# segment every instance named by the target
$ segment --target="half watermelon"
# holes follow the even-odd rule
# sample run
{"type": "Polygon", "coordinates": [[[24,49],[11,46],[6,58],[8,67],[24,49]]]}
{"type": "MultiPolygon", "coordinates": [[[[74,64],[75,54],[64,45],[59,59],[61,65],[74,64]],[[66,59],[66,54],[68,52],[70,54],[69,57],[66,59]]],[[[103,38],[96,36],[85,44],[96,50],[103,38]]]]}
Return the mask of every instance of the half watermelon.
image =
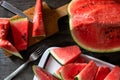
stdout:
{"type": "Polygon", "coordinates": [[[114,0],[72,0],[69,5],[68,8],[69,18],[69,22],[71,34],[76,43],[77,43],[83,48],[90,51],[95,52],[103,53],[106,52],[113,52],[120,51],[120,17],[120,3],[118,3],[114,0]]]}

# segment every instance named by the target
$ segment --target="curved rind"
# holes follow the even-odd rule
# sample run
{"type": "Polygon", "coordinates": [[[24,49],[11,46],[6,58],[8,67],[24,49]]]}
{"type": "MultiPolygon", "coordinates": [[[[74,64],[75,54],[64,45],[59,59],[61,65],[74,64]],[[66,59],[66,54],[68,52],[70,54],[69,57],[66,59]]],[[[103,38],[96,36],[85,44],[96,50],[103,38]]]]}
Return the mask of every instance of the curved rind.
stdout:
{"type": "Polygon", "coordinates": [[[79,42],[77,38],[75,36],[73,31],[72,33],[73,29],[72,31],[73,27],[72,29],[72,23],[71,12],[70,11],[72,3],[73,3],[77,0],[73,0],[69,3],[68,7],[68,11],[69,21],[69,26],[71,35],[74,41],[82,48],[89,51],[93,52],[102,53],[100,54],[105,53],[110,53],[120,51],[120,47],[109,49],[97,49],[89,47],[85,46],[87,45],[82,44],[82,42],[79,42]]]}

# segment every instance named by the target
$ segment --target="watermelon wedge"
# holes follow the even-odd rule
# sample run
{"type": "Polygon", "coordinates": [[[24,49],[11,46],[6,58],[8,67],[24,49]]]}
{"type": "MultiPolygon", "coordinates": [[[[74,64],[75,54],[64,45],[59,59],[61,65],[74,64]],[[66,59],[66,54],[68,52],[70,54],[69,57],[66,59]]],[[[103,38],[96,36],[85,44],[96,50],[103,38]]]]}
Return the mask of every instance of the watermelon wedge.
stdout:
{"type": "Polygon", "coordinates": [[[81,72],[83,68],[88,64],[85,63],[69,63],[71,64],[66,64],[64,67],[63,65],[60,71],[61,77],[62,75],[62,80],[74,80],[74,78],[77,74],[81,72]]]}
{"type": "Polygon", "coordinates": [[[120,17],[120,4],[116,2],[118,1],[112,0],[72,0],[69,5],[68,7],[69,19],[69,23],[71,34],[74,40],[77,44],[83,48],[92,52],[106,53],[120,51],[120,17]]]}
{"type": "Polygon", "coordinates": [[[104,80],[105,77],[109,74],[110,70],[110,68],[106,66],[99,66],[99,68],[98,69],[94,80],[104,80]]]}
{"type": "Polygon", "coordinates": [[[32,36],[34,37],[41,36],[45,36],[45,31],[43,19],[42,15],[43,17],[42,12],[42,0],[36,0],[35,9],[33,20],[33,25],[32,36]]]}
{"type": "Polygon", "coordinates": [[[23,58],[16,48],[7,40],[0,40],[0,47],[3,51],[14,55],[22,59],[23,59],[23,58]]]}
{"type": "Polygon", "coordinates": [[[28,22],[27,18],[18,18],[20,19],[15,19],[10,21],[12,33],[14,41],[14,44],[18,51],[26,50],[28,46],[28,34],[29,20],[28,22]]]}
{"type": "Polygon", "coordinates": [[[104,80],[120,80],[120,67],[119,66],[115,66],[110,73],[106,76],[104,80]]]}
{"type": "Polygon", "coordinates": [[[73,62],[79,55],[80,57],[81,52],[80,48],[76,45],[74,45],[70,46],[63,47],[59,48],[61,47],[50,50],[51,55],[61,64],[64,65],[70,62],[73,62]]]}
{"type": "Polygon", "coordinates": [[[33,69],[33,70],[35,74],[39,80],[58,80],[58,79],[54,77],[54,76],[47,72],[43,69],[38,66],[35,66],[34,64],[33,69]]]}
{"type": "Polygon", "coordinates": [[[90,61],[79,74],[75,76],[75,80],[93,80],[95,75],[96,75],[97,70],[98,68],[95,62],[94,61],[90,61]]]}

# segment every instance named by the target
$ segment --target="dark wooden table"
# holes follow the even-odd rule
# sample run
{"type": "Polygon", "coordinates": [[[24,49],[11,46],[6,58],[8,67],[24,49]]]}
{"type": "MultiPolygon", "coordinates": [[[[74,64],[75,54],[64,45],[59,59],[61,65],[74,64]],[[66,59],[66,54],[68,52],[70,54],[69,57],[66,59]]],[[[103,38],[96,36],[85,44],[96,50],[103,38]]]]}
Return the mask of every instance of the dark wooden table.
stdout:
{"type": "MultiPolygon", "coordinates": [[[[2,80],[17,68],[27,60],[29,55],[30,55],[30,53],[38,47],[42,45],[46,45],[50,43],[51,41],[55,41],[55,42],[57,41],[56,45],[50,45],[53,46],[63,46],[67,45],[76,44],[72,39],[69,31],[68,20],[68,16],[66,16],[64,17],[60,19],[59,19],[58,23],[60,31],[54,35],[34,45],[28,48],[29,49],[20,53],[23,54],[25,53],[27,55],[24,55],[24,60],[22,60],[18,58],[15,57],[9,58],[6,57],[0,49],[0,80],[2,80]]],[[[37,65],[39,61],[39,58],[38,60],[31,63],[22,71],[21,72],[21,73],[16,76],[13,80],[33,80],[34,73],[33,73],[32,69],[32,65],[37,65]]],[[[120,62],[120,54],[102,55],[102,56],[97,54],[97,56],[90,52],[86,51],[83,49],[82,48],[82,52],[86,54],[86,53],[92,56],[94,56],[106,61],[107,61],[114,64],[120,65],[119,60],[120,62]]],[[[35,0],[6,0],[18,8],[22,10],[28,9],[28,8],[33,6],[35,4],[35,0]]],[[[48,5],[52,8],[56,8],[64,4],[69,2],[71,0],[43,0],[46,1],[48,5]]],[[[12,13],[1,7],[0,8],[0,17],[10,17],[14,15],[16,15],[12,13]]]]}

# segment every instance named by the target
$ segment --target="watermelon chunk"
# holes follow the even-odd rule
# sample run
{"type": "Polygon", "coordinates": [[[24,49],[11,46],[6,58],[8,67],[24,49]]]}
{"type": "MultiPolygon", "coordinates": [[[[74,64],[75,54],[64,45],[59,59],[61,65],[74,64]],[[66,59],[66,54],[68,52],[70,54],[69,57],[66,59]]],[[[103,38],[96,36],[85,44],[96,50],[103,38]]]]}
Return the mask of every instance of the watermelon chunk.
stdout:
{"type": "Polygon", "coordinates": [[[8,18],[0,18],[0,39],[6,39],[9,27],[10,22],[8,18]]]}
{"type": "Polygon", "coordinates": [[[99,68],[98,69],[94,80],[104,80],[105,77],[109,74],[110,70],[110,68],[106,66],[99,66],[99,68]]]}
{"type": "Polygon", "coordinates": [[[34,64],[33,69],[33,70],[35,74],[39,80],[58,80],[58,79],[54,77],[54,76],[47,72],[43,69],[38,66],[35,66],[34,64]]]}
{"type": "Polygon", "coordinates": [[[12,33],[14,41],[14,44],[18,51],[26,50],[28,46],[28,34],[29,20],[28,22],[27,18],[21,18],[17,19],[11,20],[10,24],[11,24],[12,33]]]}
{"type": "Polygon", "coordinates": [[[32,36],[34,37],[41,36],[45,36],[45,31],[43,19],[42,15],[43,17],[42,12],[42,0],[36,0],[35,9],[33,20],[33,25],[32,36]]]}
{"type": "Polygon", "coordinates": [[[79,55],[80,57],[81,52],[80,48],[76,45],[74,45],[70,46],[63,47],[59,48],[61,47],[50,50],[51,55],[61,64],[64,65],[70,62],[73,62],[79,55]]]}
{"type": "Polygon", "coordinates": [[[104,80],[120,80],[120,67],[116,66],[115,66],[110,73],[106,76],[104,80]]]}
{"type": "Polygon", "coordinates": [[[83,68],[88,64],[85,63],[69,63],[71,64],[66,64],[64,67],[63,65],[60,71],[61,77],[62,75],[62,80],[74,80],[74,78],[77,74],[81,72],[83,68]]]}
{"type": "Polygon", "coordinates": [[[74,40],[78,45],[87,50],[94,52],[104,53],[105,52],[113,52],[120,51],[120,32],[120,4],[116,2],[118,1],[112,0],[72,0],[69,5],[68,7],[69,19],[70,28],[71,34],[74,40]]]}
{"type": "Polygon", "coordinates": [[[75,79],[78,80],[93,80],[95,75],[96,75],[97,70],[98,68],[95,62],[94,61],[90,61],[79,74],[75,76],[75,79]]]}

